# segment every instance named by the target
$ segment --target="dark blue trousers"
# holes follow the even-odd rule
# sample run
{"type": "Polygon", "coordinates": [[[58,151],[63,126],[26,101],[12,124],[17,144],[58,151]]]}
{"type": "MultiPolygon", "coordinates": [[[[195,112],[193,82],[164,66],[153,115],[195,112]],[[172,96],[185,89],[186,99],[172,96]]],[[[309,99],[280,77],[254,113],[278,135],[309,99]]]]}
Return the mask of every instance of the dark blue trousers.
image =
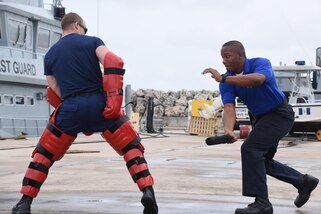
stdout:
{"type": "Polygon", "coordinates": [[[243,195],[245,196],[258,197],[256,196],[268,197],[268,192],[266,174],[285,182],[293,185],[294,187],[299,188],[303,182],[303,174],[288,166],[273,159],[278,147],[279,142],[292,128],[294,121],[294,113],[292,107],[286,103],[280,104],[280,106],[268,113],[255,118],[252,125],[252,130],[247,138],[241,147],[243,190],[243,195]]]}
{"type": "Polygon", "coordinates": [[[77,96],[68,98],[64,100],[58,111],[56,115],[56,124],[59,129],[68,134],[75,135],[81,132],[103,132],[114,123],[116,119],[106,119],[102,114],[103,110],[106,105],[106,94],[102,93],[86,96],[77,96]]]}

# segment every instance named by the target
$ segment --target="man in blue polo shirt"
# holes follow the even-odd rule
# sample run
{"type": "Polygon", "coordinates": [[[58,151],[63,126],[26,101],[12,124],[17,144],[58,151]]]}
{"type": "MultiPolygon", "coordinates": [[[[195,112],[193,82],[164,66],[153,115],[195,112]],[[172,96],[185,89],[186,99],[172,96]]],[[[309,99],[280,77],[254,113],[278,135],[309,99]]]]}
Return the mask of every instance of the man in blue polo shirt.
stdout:
{"type": "Polygon", "coordinates": [[[266,174],[293,185],[297,189],[299,194],[294,202],[297,207],[303,206],[308,200],[312,191],[315,189],[318,184],[319,180],[311,175],[304,175],[296,170],[273,159],[277,149],[279,141],[291,130],[294,122],[294,113],[285,96],[282,91],[278,88],[272,67],[270,61],[264,58],[254,58],[250,59],[246,58],[244,46],[238,41],[229,41],[222,46],[221,51],[221,55],[223,59],[223,63],[227,70],[225,74],[221,75],[218,71],[212,68],[205,69],[202,74],[210,73],[217,82],[221,82],[219,86],[224,106],[224,126],[226,134],[232,136],[231,144],[238,140],[233,132],[236,119],[235,104],[235,100],[237,96],[246,104],[252,119],[252,130],[247,138],[241,147],[242,165],[243,196],[255,197],[255,202],[249,205],[245,208],[240,208],[236,209],[235,214],[273,214],[273,208],[268,198],[268,191],[266,179],[266,174]]]}

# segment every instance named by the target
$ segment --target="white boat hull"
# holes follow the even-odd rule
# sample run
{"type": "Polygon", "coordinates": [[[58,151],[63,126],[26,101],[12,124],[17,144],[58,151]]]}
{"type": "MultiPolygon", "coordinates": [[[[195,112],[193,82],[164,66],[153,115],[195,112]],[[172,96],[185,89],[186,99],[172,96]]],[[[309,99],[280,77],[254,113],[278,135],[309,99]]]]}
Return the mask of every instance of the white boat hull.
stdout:
{"type": "MultiPolygon", "coordinates": [[[[321,103],[317,103],[311,104],[303,103],[305,104],[293,104],[293,109],[295,113],[295,121],[298,122],[321,122],[321,103]]],[[[320,128],[321,130],[321,127],[320,128]]]]}
{"type": "MultiPolygon", "coordinates": [[[[295,123],[291,131],[292,133],[295,132],[316,132],[321,129],[321,103],[304,103],[302,104],[293,104],[292,106],[295,113],[295,123]]],[[[236,107],[237,127],[239,126],[237,125],[249,125],[250,123],[250,119],[247,108],[244,106],[238,106],[236,107]]]]}

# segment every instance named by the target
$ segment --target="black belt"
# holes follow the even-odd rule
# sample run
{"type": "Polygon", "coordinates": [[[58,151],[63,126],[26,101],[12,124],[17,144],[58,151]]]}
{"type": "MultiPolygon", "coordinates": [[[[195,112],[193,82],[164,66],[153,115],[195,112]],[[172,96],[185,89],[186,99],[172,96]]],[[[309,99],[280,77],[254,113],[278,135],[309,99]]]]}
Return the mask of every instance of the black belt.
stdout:
{"type": "Polygon", "coordinates": [[[102,89],[98,89],[100,90],[96,90],[91,92],[75,92],[63,97],[63,99],[65,99],[73,97],[82,96],[89,96],[97,94],[100,94],[104,92],[104,90],[102,89]]]}

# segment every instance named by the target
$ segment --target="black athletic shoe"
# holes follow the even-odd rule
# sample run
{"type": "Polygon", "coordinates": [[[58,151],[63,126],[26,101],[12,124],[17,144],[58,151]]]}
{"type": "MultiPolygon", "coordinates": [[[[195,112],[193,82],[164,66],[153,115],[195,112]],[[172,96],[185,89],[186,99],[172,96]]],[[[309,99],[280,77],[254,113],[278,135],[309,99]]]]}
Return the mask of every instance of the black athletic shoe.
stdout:
{"type": "Polygon", "coordinates": [[[158,208],[155,197],[153,188],[154,187],[150,186],[143,189],[143,195],[141,201],[144,207],[144,209],[143,213],[146,214],[158,214],[158,208]]]}
{"type": "Polygon", "coordinates": [[[248,207],[244,208],[239,208],[235,210],[235,214],[273,214],[273,209],[272,205],[269,201],[268,199],[264,199],[264,198],[257,197],[254,203],[248,205],[248,207]]]}
{"type": "Polygon", "coordinates": [[[20,201],[13,207],[12,212],[12,214],[31,214],[31,206],[30,202],[26,201],[20,201]]]}
{"type": "Polygon", "coordinates": [[[298,208],[304,205],[309,199],[311,193],[317,186],[319,182],[319,179],[307,174],[305,176],[304,174],[304,179],[302,187],[298,190],[299,195],[297,197],[294,202],[294,203],[298,208]]]}

